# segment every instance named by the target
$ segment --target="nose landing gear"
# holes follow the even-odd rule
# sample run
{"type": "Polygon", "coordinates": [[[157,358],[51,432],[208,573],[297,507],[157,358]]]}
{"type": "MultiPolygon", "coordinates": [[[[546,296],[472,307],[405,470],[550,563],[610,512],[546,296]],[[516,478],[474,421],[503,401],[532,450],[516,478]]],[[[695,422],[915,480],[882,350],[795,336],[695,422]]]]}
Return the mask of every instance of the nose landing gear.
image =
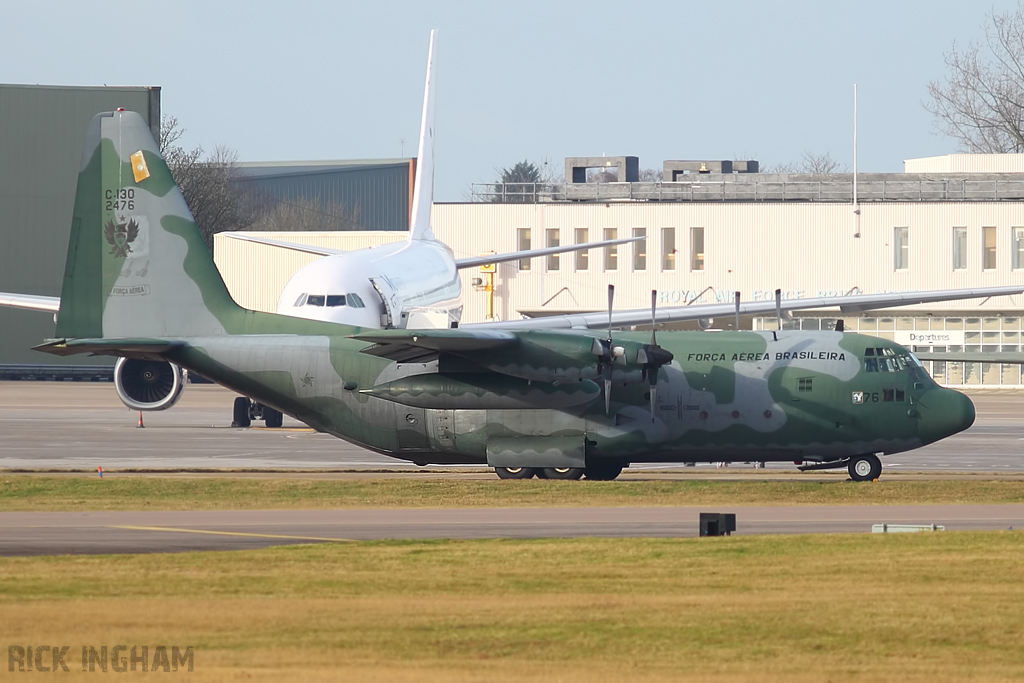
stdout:
{"type": "Polygon", "coordinates": [[[872,454],[868,454],[851,458],[848,465],[848,469],[850,476],[853,481],[872,481],[876,479],[880,476],[882,470],[882,466],[878,457],[872,454]]]}

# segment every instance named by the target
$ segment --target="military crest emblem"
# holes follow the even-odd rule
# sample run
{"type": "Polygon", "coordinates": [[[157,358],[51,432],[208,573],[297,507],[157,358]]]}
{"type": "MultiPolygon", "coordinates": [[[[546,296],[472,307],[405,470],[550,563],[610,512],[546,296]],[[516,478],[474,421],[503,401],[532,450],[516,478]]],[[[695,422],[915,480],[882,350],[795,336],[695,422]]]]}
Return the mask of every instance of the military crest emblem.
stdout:
{"type": "Polygon", "coordinates": [[[117,258],[126,258],[128,254],[132,252],[131,243],[135,241],[139,233],[139,226],[135,219],[126,219],[123,215],[115,225],[114,220],[108,220],[104,227],[105,239],[112,247],[109,253],[117,258]]]}

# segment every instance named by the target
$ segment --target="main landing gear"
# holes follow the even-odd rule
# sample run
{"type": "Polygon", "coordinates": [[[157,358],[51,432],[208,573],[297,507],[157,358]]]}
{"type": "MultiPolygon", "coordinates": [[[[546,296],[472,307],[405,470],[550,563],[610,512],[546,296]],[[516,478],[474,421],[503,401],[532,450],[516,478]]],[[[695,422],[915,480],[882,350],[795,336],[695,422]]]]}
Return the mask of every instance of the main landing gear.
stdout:
{"type": "Polygon", "coordinates": [[[233,406],[233,416],[232,427],[250,427],[252,420],[263,419],[267,428],[278,428],[282,426],[283,416],[281,412],[257,402],[251,401],[248,397],[240,396],[235,398],[233,406]]]}
{"type": "Polygon", "coordinates": [[[872,481],[879,478],[882,470],[882,465],[878,457],[872,454],[868,454],[851,458],[848,465],[848,469],[850,476],[853,481],[872,481]]]}
{"type": "Polygon", "coordinates": [[[618,477],[624,467],[620,464],[602,463],[580,468],[530,468],[520,467],[516,468],[502,467],[496,467],[495,472],[500,479],[529,479],[535,476],[542,479],[565,480],[577,480],[584,476],[589,480],[613,480],[618,477]]]}

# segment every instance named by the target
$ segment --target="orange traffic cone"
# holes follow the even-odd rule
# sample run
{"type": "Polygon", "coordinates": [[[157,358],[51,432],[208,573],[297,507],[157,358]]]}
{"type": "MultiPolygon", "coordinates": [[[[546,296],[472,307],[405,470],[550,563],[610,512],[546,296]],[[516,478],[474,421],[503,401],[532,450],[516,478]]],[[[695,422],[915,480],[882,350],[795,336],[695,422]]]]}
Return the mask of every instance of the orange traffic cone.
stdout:
{"type": "Polygon", "coordinates": [[[139,418],[137,428],[144,428],[143,417],[143,415],[142,411],[139,411],[139,418]]]}

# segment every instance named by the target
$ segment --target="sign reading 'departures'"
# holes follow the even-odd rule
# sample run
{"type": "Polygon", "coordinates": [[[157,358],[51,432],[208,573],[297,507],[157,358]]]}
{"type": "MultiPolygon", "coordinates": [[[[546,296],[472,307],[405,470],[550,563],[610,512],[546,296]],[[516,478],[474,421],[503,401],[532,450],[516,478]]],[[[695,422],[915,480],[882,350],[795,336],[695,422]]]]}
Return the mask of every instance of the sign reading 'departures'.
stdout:
{"type": "Polygon", "coordinates": [[[899,330],[894,332],[894,341],[898,344],[905,346],[962,346],[965,342],[965,334],[964,330],[928,331],[923,330],[917,331],[899,330]]]}

